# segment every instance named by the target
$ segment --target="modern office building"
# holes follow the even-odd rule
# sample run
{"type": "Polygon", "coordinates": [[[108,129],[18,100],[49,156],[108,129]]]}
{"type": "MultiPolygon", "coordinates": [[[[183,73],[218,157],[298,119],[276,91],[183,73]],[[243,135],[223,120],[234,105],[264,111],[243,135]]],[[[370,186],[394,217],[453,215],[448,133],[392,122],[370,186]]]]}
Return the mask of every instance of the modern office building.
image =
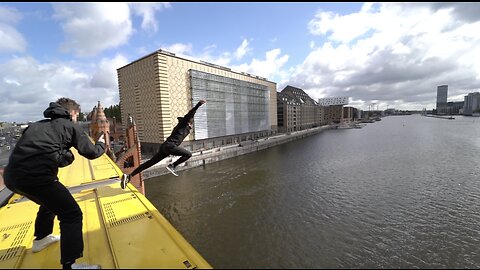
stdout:
{"type": "Polygon", "coordinates": [[[464,98],[463,114],[466,115],[473,115],[473,113],[480,113],[480,93],[478,92],[473,92],[475,93],[470,93],[466,96],[464,98]]]}
{"type": "Polygon", "coordinates": [[[234,141],[246,140],[251,136],[264,136],[275,133],[277,129],[277,99],[276,84],[264,78],[246,73],[233,71],[228,68],[202,61],[179,56],[163,50],[158,50],[117,70],[122,118],[122,126],[126,126],[127,119],[131,116],[135,119],[139,139],[142,145],[142,151],[151,152],[156,151],[158,147],[170,134],[173,128],[178,122],[176,117],[183,116],[201,99],[206,99],[207,103],[200,108],[195,115],[193,129],[191,133],[184,141],[189,142],[201,140],[203,149],[213,145],[224,144],[234,141]]]}
{"type": "Polygon", "coordinates": [[[448,89],[448,85],[442,85],[437,87],[437,93],[436,108],[437,114],[446,114],[447,112],[447,105],[448,89]]]}

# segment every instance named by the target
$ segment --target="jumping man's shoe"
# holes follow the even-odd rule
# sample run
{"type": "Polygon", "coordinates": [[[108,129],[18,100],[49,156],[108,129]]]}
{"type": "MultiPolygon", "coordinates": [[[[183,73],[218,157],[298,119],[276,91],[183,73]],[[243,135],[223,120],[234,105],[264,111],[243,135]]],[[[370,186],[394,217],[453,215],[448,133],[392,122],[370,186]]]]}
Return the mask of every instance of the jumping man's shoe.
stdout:
{"type": "Polygon", "coordinates": [[[44,249],[50,245],[56,242],[60,241],[60,236],[50,234],[50,235],[47,236],[39,240],[33,240],[32,252],[35,253],[40,251],[44,249]]]}
{"type": "Polygon", "coordinates": [[[90,265],[83,263],[78,263],[80,264],[75,263],[71,265],[71,268],[74,269],[101,269],[101,266],[99,265],[90,265]]]}
{"type": "Polygon", "coordinates": [[[169,170],[173,175],[178,176],[178,174],[177,174],[173,165],[174,164],[170,164],[166,167],[168,171],[169,170]]]}
{"type": "Polygon", "coordinates": [[[131,178],[130,174],[126,174],[124,173],[121,178],[121,188],[124,189],[125,189],[128,183],[130,182],[131,178]]]}

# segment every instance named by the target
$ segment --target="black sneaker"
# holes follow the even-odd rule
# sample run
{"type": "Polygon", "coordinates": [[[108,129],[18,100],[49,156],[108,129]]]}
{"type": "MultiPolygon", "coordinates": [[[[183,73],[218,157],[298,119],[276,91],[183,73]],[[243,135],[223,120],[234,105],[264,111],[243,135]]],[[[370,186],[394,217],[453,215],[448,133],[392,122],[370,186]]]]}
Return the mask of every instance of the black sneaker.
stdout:
{"type": "Polygon", "coordinates": [[[168,171],[169,170],[174,176],[178,176],[178,174],[177,174],[173,165],[174,164],[171,164],[166,167],[168,171]]]}
{"type": "Polygon", "coordinates": [[[131,180],[131,176],[128,174],[126,174],[124,173],[121,178],[121,182],[120,184],[122,189],[125,189],[127,185],[130,181],[131,180]]]}

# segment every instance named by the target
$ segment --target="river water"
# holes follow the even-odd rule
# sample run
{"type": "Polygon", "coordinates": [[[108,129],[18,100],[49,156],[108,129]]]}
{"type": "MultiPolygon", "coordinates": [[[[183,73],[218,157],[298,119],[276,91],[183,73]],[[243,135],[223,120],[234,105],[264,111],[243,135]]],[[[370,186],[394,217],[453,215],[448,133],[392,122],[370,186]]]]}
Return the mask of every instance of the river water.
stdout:
{"type": "Polygon", "coordinates": [[[368,124],[361,129],[328,130],[312,136],[261,151],[180,172],[180,176],[165,175],[145,181],[146,195],[158,209],[201,255],[215,268],[480,268],[480,118],[457,116],[455,120],[450,120],[411,115],[383,117],[382,121],[368,124]]]}

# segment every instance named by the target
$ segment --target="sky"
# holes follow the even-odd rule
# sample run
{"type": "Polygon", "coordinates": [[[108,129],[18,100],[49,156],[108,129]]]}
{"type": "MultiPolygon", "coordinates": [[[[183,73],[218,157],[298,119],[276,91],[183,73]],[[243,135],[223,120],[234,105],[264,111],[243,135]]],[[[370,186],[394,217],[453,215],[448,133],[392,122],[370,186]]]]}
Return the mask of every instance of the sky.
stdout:
{"type": "Polygon", "coordinates": [[[448,85],[448,101],[461,101],[469,93],[480,91],[480,3],[409,3],[315,2],[203,2],[92,3],[0,2],[0,121],[21,123],[41,120],[49,103],[61,97],[70,97],[80,103],[82,112],[89,113],[99,101],[104,108],[119,104],[117,69],[160,49],[169,51],[181,56],[205,61],[266,78],[276,83],[278,92],[288,85],[303,89],[313,99],[329,97],[349,97],[349,105],[363,110],[378,109],[418,110],[435,108],[437,86],[448,85]]]}

